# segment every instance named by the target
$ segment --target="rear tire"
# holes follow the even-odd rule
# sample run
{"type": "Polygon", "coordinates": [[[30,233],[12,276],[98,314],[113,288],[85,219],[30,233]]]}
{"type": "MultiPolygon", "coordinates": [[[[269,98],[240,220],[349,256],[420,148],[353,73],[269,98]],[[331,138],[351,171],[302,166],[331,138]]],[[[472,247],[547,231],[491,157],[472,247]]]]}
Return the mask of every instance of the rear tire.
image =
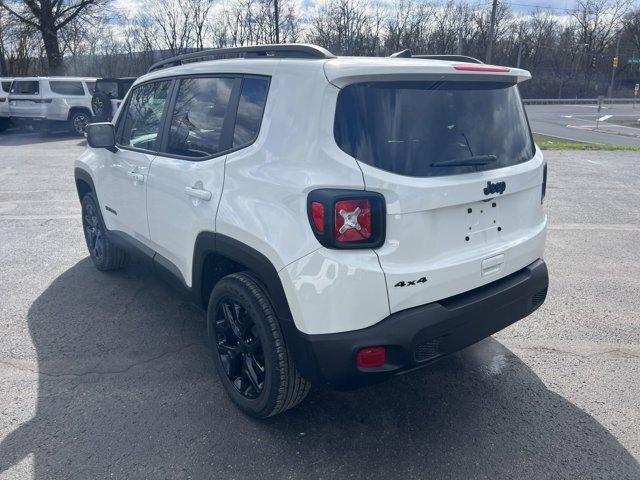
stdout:
{"type": "Polygon", "coordinates": [[[91,116],[89,112],[82,110],[72,113],[70,120],[70,124],[71,132],[78,136],[84,136],[87,124],[91,123],[91,116]]]}
{"type": "Polygon", "coordinates": [[[299,375],[284,340],[278,319],[275,315],[268,296],[251,275],[245,271],[226,276],[218,282],[211,293],[207,314],[207,330],[214,363],[227,394],[242,411],[256,418],[266,418],[283,412],[299,404],[309,392],[311,384],[299,375]]]}
{"type": "Polygon", "coordinates": [[[86,244],[90,254],[91,259],[97,269],[103,271],[118,269],[126,265],[128,258],[126,251],[112,243],[109,238],[96,200],[92,191],[83,196],[81,204],[82,208],[82,221],[86,244]]]}

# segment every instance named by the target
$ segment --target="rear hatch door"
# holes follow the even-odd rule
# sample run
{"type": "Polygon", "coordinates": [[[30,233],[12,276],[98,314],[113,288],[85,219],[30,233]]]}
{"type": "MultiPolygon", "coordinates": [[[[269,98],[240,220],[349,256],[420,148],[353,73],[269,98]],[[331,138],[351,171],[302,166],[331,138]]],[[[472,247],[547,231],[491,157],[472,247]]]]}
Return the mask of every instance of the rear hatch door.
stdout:
{"type": "Polygon", "coordinates": [[[391,312],[397,311],[450,297],[483,285],[521,269],[541,256],[544,243],[546,219],[541,204],[541,194],[544,162],[540,153],[536,151],[516,85],[517,78],[488,76],[440,77],[427,76],[408,79],[370,78],[343,86],[337,101],[334,134],[338,146],[357,160],[362,170],[366,189],[379,192],[385,196],[387,209],[385,245],[376,251],[386,276],[391,312]]]}
{"type": "Polygon", "coordinates": [[[16,117],[40,117],[44,116],[46,109],[46,102],[51,102],[51,99],[47,99],[43,98],[39,80],[15,80],[12,85],[9,100],[10,115],[16,117]]]}

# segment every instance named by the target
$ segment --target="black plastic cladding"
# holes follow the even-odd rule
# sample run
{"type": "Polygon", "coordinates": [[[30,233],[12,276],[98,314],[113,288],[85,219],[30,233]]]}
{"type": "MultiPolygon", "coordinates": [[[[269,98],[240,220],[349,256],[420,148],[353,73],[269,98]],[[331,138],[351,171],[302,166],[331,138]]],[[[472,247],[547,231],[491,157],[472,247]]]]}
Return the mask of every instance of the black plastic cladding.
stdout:
{"type": "Polygon", "coordinates": [[[312,231],[320,243],[327,248],[336,249],[351,249],[378,248],[383,245],[386,233],[386,209],[384,197],[379,193],[360,190],[336,189],[319,189],[309,192],[307,200],[307,212],[312,231]],[[370,200],[372,212],[372,235],[371,239],[354,242],[337,242],[333,235],[335,223],[334,207],[336,202],[344,200],[370,200]],[[324,234],[316,229],[311,213],[311,206],[313,202],[319,202],[324,206],[325,214],[325,229],[324,234]]]}

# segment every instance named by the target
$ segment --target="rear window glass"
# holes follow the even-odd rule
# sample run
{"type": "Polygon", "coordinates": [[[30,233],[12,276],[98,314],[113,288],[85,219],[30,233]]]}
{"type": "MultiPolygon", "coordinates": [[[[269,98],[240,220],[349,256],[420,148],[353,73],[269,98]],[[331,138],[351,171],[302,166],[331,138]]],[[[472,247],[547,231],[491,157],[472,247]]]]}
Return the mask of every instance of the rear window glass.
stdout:
{"type": "Polygon", "coordinates": [[[353,84],[344,88],[339,94],[334,125],[335,140],[341,149],[358,160],[384,170],[403,175],[422,177],[457,174],[499,168],[530,160],[535,153],[528,124],[516,85],[502,82],[436,81],[416,82],[384,82],[353,84]]]}
{"type": "Polygon", "coordinates": [[[100,81],[96,83],[96,90],[99,92],[104,93],[114,98],[118,98],[118,86],[117,82],[113,81],[100,81]]]}
{"type": "Polygon", "coordinates": [[[255,78],[249,77],[244,79],[238,107],[234,131],[233,147],[237,147],[249,144],[257,137],[262,119],[269,84],[269,80],[264,78],[255,78]]]}
{"type": "Polygon", "coordinates": [[[39,81],[15,81],[12,83],[11,92],[9,93],[18,94],[31,95],[35,95],[39,94],[39,81]]]}
{"type": "Polygon", "coordinates": [[[2,81],[4,82],[0,82],[0,86],[3,92],[8,93],[9,93],[11,85],[11,82],[9,81],[2,81]]]}
{"type": "Polygon", "coordinates": [[[84,95],[84,90],[81,82],[63,81],[50,81],[50,87],[52,92],[57,94],[66,95],[84,95]]]}

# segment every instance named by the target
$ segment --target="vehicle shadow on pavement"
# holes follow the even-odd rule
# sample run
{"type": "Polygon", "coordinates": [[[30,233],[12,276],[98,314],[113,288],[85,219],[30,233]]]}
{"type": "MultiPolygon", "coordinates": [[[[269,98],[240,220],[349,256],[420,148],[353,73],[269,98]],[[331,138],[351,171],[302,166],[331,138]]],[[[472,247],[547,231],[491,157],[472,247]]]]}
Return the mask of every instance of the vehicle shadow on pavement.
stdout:
{"type": "Polygon", "coordinates": [[[77,145],[82,146],[86,145],[86,140],[82,137],[66,131],[52,131],[48,132],[34,131],[21,131],[13,130],[11,131],[0,134],[0,146],[23,146],[40,144],[60,141],[77,140],[77,145]]]}
{"type": "Polygon", "coordinates": [[[520,359],[494,339],[488,339],[431,367],[355,392],[314,392],[299,408],[263,422],[245,417],[231,404],[214,373],[206,345],[202,312],[179,298],[143,266],[135,265],[121,272],[107,274],[96,271],[86,258],[56,278],[29,308],[28,324],[37,355],[38,395],[34,417],[14,430],[0,444],[0,475],[32,454],[35,479],[46,478],[325,478],[640,478],[640,465],[610,433],[587,413],[550,390],[520,359]]]}

